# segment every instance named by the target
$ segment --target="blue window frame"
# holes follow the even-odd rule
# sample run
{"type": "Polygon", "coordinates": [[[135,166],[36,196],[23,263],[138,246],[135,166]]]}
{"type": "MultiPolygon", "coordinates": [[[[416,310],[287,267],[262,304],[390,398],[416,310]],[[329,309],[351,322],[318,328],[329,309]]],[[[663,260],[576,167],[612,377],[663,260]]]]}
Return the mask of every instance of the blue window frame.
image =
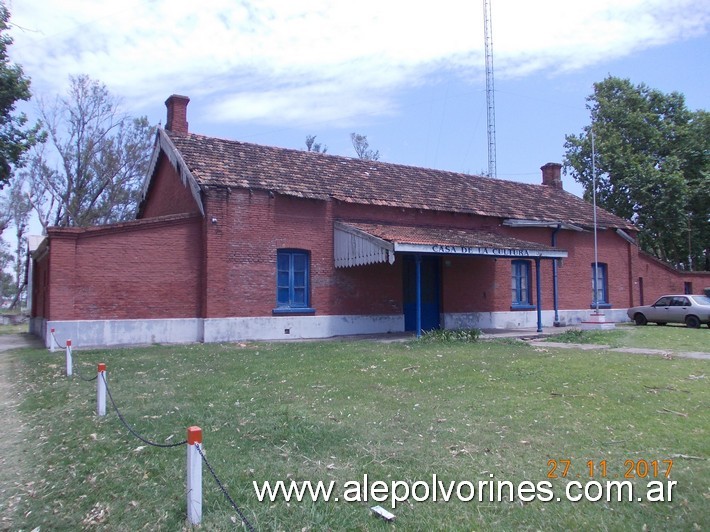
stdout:
{"type": "Polygon", "coordinates": [[[592,263],[592,302],[591,307],[594,308],[597,306],[608,308],[610,307],[608,296],[608,273],[607,264],[603,263],[592,263]]]}
{"type": "Polygon", "coordinates": [[[533,308],[531,289],[531,261],[515,260],[512,263],[511,289],[512,305],[512,309],[526,309],[533,308]]]}
{"type": "Polygon", "coordinates": [[[309,297],[309,266],[310,260],[308,251],[289,249],[277,250],[277,307],[273,312],[311,312],[309,297]]]}

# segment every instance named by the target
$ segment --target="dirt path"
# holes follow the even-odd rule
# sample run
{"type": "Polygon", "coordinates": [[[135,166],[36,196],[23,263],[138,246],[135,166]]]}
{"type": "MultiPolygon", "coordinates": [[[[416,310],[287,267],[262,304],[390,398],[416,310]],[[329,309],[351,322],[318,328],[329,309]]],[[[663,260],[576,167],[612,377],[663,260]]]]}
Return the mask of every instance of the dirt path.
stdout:
{"type": "Polygon", "coordinates": [[[42,343],[28,335],[0,335],[0,416],[3,426],[3,450],[0,454],[0,530],[13,530],[13,517],[18,501],[28,492],[28,475],[27,466],[23,450],[25,427],[17,411],[21,398],[20,394],[17,389],[15,359],[10,351],[22,348],[42,348],[42,343]]]}

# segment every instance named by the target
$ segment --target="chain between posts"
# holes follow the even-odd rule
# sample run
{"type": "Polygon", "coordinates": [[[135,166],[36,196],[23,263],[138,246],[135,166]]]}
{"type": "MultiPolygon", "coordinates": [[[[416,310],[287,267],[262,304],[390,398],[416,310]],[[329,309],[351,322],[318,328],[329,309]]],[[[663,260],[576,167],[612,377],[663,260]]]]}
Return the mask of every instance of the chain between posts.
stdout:
{"type": "MultiPolygon", "coordinates": [[[[51,335],[54,340],[54,341],[59,348],[61,349],[62,346],[61,345],[57,340],[54,331],[54,329],[51,330],[51,335]]],[[[53,350],[53,345],[52,348],[53,350]]]]}
{"type": "Polygon", "coordinates": [[[78,375],[81,380],[87,382],[91,382],[97,380],[98,376],[98,371],[96,375],[90,378],[85,377],[79,372],[76,364],[73,364],[74,372],[78,375]]]}
{"type": "MultiPolygon", "coordinates": [[[[89,381],[96,380],[100,376],[105,387],[106,392],[115,411],[120,421],[132,435],[144,443],[148,445],[160,448],[171,448],[181,446],[188,443],[188,439],[172,444],[162,444],[150,441],[139,434],[129,425],[118,408],[114,400],[104,373],[99,371],[94,378],[90,379],[84,378],[77,372],[82,380],[89,381]]],[[[217,485],[241,519],[244,525],[249,532],[256,532],[253,526],[230,495],[220,480],[203,452],[199,443],[195,443],[195,448],[214,479],[217,485]]]]}
{"type": "Polygon", "coordinates": [[[195,443],[195,447],[210,472],[216,483],[237,513],[245,526],[249,532],[255,532],[255,530],[249,521],[229,494],[214,471],[203,452],[199,443],[195,443]]]}
{"type": "Polygon", "coordinates": [[[119,410],[113,398],[105,377],[102,373],[101,376],[106,387],[106,391],[116,413],[119,419],[129,432],[135,437],[148,445],[161,448],[169,448],[181,446],[187,444],[187,440],[171,444],[162,444],[150,441],[140,435],[131,428],[128,424],[119,410]]]}
{"type": "MultiPolygon", "coordinates": [[[[78,371],[78,367],[74,361],[73,357],[69,357],[71,363],[72,373],[76,373],[82,381],[88,382],[92,382],[98,378],[98,373],[94,376],[90,378],[85,377],[78,371]]],[[[71,349],[70,340],[67,340],[67,344],[66,348],[70,355],[72,353],[71,349]]],[[[51,334],[56,344],[59,345],[54,334],[54,331],[52,331],[51,334]]]]}

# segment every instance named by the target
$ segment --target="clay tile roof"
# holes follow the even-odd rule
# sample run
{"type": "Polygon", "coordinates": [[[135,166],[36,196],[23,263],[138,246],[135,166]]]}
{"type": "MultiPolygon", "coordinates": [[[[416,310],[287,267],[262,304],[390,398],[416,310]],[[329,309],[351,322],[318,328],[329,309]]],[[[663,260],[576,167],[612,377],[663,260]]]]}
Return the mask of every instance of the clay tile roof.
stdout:
{"type": "MultiPolygon", "coordinates": [[[[252,144],[192,134],[176,135],[166,131],[201,187],[218,186],[272,191],[279,194],[316,199],[333,198],[344,202],[474,214],[493,217],[541,221],[564,222],[591,228],[593,224],[593,206],[573,194],[549,186],[528,184],[445,171],[252,144]]],[[[599,208],[597,216],[599,226],[635,230],[632,224],[599,208]]]]}
{"type": "Polygon", "coordinates": [[[440,227],[412,226],[364,223],[358,222],[348,222],[347,225],[387,241],[399,243],[450,246],[489,247],[493,248],[526,249],[545,251],[560,251],[557,248],[534,242],[530,242],[486,231],[476,230],[455,229],[440,227]]]}

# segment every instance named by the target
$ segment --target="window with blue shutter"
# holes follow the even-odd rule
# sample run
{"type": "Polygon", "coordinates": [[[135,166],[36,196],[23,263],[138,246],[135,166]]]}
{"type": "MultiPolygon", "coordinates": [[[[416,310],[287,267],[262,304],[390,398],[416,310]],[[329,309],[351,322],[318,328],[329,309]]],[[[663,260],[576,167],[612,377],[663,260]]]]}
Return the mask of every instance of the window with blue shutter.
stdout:
{"type": "Polygon", "coordinates": [[[315,312],[310,307],[309,282],[309,253],[303,250],[283,249],[277,251],[277,307],[273,312],[315,312]]]}
{"type": "Polygon", "coordinates": [[[531,290],[531,261],[515,260],[512,263],[511,290],[511,309],[528,309],[533,308],[531,290]]]}
{"type": "Polygon", "coordinates": [[[610,308],[610,305],[608,295],[608,285],[607,264],[603,263],[592,263],[592,302],[590,306],[592,309],[597,307],[610,308]]]}

